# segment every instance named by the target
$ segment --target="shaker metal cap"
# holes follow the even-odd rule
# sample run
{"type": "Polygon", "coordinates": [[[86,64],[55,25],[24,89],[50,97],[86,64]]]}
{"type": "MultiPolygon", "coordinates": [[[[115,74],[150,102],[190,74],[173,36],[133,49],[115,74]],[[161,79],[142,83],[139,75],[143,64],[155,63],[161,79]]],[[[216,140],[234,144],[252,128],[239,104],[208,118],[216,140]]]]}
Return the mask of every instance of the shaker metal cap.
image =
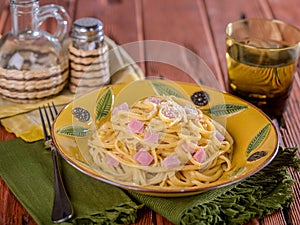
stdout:
{"type": "Polygon", "coordinates": [[[71,35],[72,39],[76,39],[80,41],[86,42],[100,40],[101,42],[104,38],[103,25],[101,21],[95,18],[87,17],[78,19],[73,23],[71,35]]]}

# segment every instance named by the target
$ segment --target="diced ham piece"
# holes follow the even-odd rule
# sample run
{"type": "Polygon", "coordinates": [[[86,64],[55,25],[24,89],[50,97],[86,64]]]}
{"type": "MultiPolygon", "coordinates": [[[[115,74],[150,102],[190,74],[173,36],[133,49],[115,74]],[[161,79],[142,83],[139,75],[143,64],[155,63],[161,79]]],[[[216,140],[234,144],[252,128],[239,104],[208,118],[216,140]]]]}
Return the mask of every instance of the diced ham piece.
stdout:
{"type": "Polygon", "coordinates": [[[158,97],[148,97],[145,101],[153,103],[158,105],[164,100],[158,97]]]}
{"type": "Polygon", "coordinates": [[[149,131],[147,131],[146,133],[145,131],[144,140],[145,142],[154,143],[154,144],[158,144],[158,142],[159,134],[157,133],[153,133],[149,131]]]}
{"type": "Polygon", "coordinates": [[[106,159],[107,164],[112,166],[117,167],[119,165],[119,161],[109,155],[108,156],[107,154],[106,159]]]}
{"type": "Polygon", "coordinates": [[[202,163],[206,160],[206,155],[205,151],[201,148],[193,155],[193,157],[197,162],[202,163]]]}
{"type": "Polygon", "coordinates": [[[145,166],[149,166],[153,160],[153,158],[151,154],[147,151],[143,149],[140,150],[134,155],[134,159],[141,164],[145,166]]]}
{"type": "Polygon", "coordinates": [[[165,158],[162,163],[164,168],[168,169],[172,169],[175,168],[180,165],[180,161],[177,156],[169,156],[165,158]]]}
{"type": "Polygon", "coordinates": [[[192,155],[196,150],[196,149],[189,145],[185,142],[182,144],[183,149],[186,151],[191,153],[192,155]]]}
{"type": "Polygon", "coordinates": [[[129,130],[133,133],[140,134],[143,132],[144,128],[144,123],[134,118],[132,118],[129,123],[128,126],[129,130]]]}
{"type": "Polygon", "coordinates": [[[129,107],[127,103],[125,102],[121,104],[122,105],[117,106],[113,109],[112,114],[115,115],[120,111],[122,110],[127,111],[129,110],[129,107]]]}
{"type": "Polygon", "coordinates": [[[215,135],[217,139],[221,142],[221,141],[225,140],[225,136],[219,131],[217,129],[215,135]]]}

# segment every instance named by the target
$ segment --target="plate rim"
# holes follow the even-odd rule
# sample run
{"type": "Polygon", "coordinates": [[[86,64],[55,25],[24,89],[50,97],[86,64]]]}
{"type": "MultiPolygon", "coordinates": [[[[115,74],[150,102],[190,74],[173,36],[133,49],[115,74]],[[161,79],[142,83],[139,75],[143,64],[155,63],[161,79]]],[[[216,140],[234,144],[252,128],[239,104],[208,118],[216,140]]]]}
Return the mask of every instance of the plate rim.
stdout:
{"type": "MultiPolygon", "coordinates": [[[[199,86],[220,93],[223,95],[227,95],[250,106],[263,116],[268,121],[275,132],[275,137],[276,139],[274,148],[268,158],[264,160],[264,163],[261,163],[258,168],[251,170],[247,173],[237,178],[229,179],[225,181],[218,185],[200,187],[200,186],[187,187],[183,188],[175,187],[177,188],[168,188],[166,189],[153,186],[130,185],[126,183],[113,179],[109,179],[99,173],[98,174],[93,170],[89,168],[86,172],[87,167],[80,163],[71,159],[74,157],[69,157],[60,147],[56,138],[55,129],[52,129],[53,142],[57,149],[59,153],[63,158],[67,162],[72,166],[84,174],[93,178],[112,185],[121,188],[128,190],[142,193],[155,196],[176,197],[192,195],[224,187],[235,184],[259,172],[271,163],[276,156],[278,152],[280,146],[279,139],[279,133],[278,129],[272,121],[262,110],[251,103],[239,97],[225,91],[217,90],[213,88],[203,85],[198,85],[199,86]]],[[[90,92],[83,95],[76,99],[74,99],[69,103],[62,109],[54,120],[53,127],[56,125],[61,115],[67,108],[72,106],[78,99],[84,98],[93,92],[90,92]]],[[[171,81],[173,82],[186,85],[197,85],[192,83],[176,81],[171,81]]],[[[106,85],[103,87],[116,86],[123,86],[127,85],[123,83],[121,84],[114,84],[106,85]]],[[[104,87],[93,91],[97,92],[104,87]]],[[[141,80],[144,81],[150,81],[148,80],[141,80]]],[[[163,79],[158,81],[164,81],[163,79]]],[[[213,182],[209,184],[216,183],[213,182]]]]}

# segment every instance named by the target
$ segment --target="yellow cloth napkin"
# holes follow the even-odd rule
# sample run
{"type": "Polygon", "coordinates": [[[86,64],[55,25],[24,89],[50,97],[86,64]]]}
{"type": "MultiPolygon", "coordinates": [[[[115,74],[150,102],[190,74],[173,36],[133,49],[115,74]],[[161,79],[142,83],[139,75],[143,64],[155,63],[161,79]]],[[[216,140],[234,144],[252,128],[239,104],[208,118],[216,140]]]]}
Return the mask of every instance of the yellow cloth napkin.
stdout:
{"type": "MultiPolygon", "coordinates": [[[[28,142],[36,141],[42,139],[43,135],[40,123],[40,120],[37,108],[48,103],[53,101],[58,106],[62,107],[74,99],[75,95],[71,93],[67,86],[64,91],[58,95],[35,103],[25,104],[15,103],[4,99],[0,97],[0,121],[7,131],[14,133],[17,136],[28,142]]],[[[110,64],[109,67],[111,75],[111,84],[130,82],[135,80],[144,79],[144,74],[134,61],[122,47],[117,45],[114,41],[107,37],[104,38],[109,48],[109,60],[110,64]]]]}

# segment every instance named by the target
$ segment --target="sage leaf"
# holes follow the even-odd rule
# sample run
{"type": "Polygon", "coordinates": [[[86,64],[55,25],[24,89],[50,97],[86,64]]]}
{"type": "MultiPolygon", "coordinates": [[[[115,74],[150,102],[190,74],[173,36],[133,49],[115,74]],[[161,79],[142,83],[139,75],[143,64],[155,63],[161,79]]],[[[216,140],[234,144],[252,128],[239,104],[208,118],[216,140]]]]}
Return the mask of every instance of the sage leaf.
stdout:
{"type": "Polygon", "coordinates": [[[231,178],[235,177],[243,173],[246,169],[247,168],[243,166],[241,167],[240,167],[232,172],[230,175],[231,178]]]}
{"type": "Polygon", "coordinates": [[[73,124],[61,128],[56,131],[59,134],[63,134],[68,136],[79,137],[85,137],[87,134],[89,130],[89,129],[80,125],[77,125],[73,124]]]}
{"type": "Polygon", "coordinates": [[[109,113],[111,109],[113,102],[113,93],[111,87],[108,87],[104,90],[104,94],[102,91],[99,95],[96,102],[95,116],[96,120],[97,121],[102,118],[106,117],[109,113]]]}
{"type": "Polygon", "coordinates": [[[206,113],[210,114],[214,116],[220,116],[231,115],[235,113],[237,113],[248,108],[248,106],[247,105],[233,104],[217,104],[219,105],[214,105],[208,109],[203,109],[203,112],[206,113]]]}
{"type": "Polygon", "coordinates": [[[155,81],[151,81],[152,86],[157,94],[163,96],[174,96],[179,98],[183,98],[183,96],[176,90],[170,86],[162,83],[160,82],[155,81]]]}
{"type": "Polygon", "coordinates": [[[262,143],[267,136],[270,130],[271,126],[271,124],[269,123],[263,127],[256,135],[251,141],[249,145],[248,144],[247,153],[246,151],[247,155],[247,156],[262,143]]]}

